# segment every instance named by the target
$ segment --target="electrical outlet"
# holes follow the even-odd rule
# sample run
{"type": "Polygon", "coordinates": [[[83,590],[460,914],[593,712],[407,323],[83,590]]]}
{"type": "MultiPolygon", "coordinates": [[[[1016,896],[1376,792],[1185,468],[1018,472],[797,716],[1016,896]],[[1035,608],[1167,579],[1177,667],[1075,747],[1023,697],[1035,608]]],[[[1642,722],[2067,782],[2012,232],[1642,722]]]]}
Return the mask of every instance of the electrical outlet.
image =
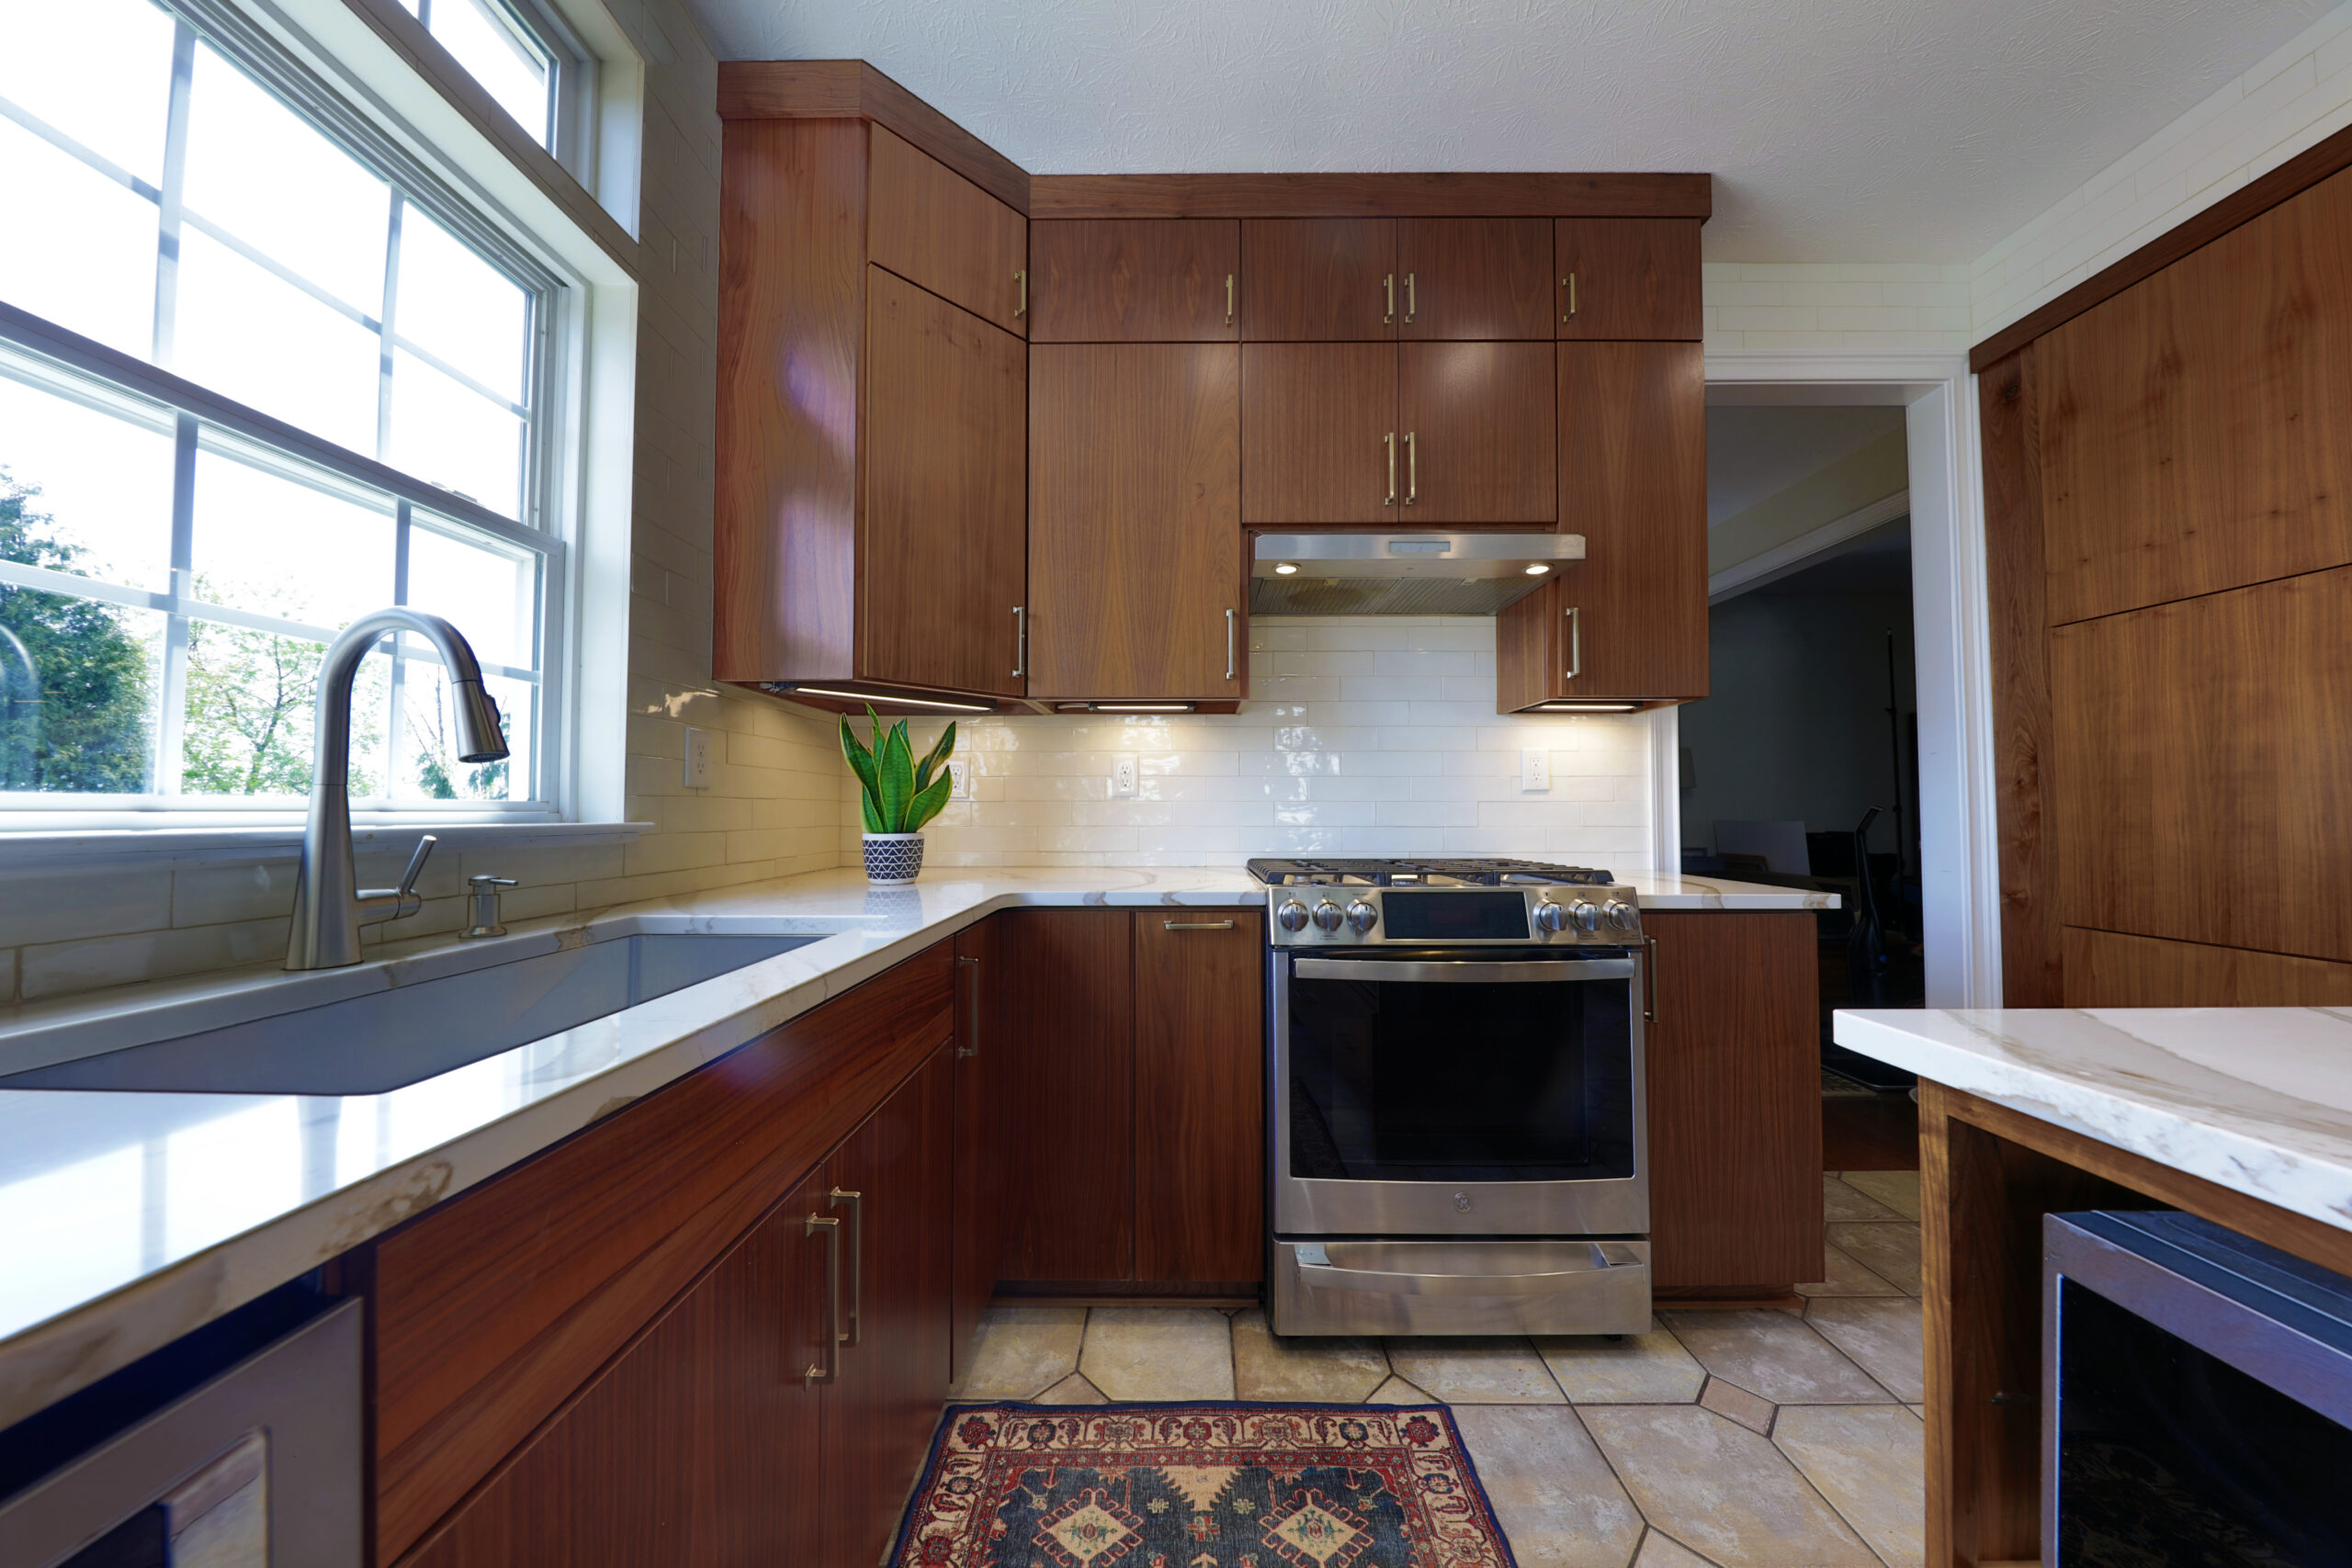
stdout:
{"type": "Polygon", "coordinates": [[[1551,773],[1548,750],[1522,750],[1521,756],[1521,788],[1523,793],[1548,793],[1551,787],[1551,773]]]}
{"type": "Polygon", "coordinates": [[[967,771],[968,764],[967,759],[951,757],[946,763],[951,781],[950,799],[967,800],[971,798],[969,776],[967,771]]]}
{"type": "Polygon", "coordinates": [[[1136,754],[1127,753],[1114,755],[1111,780],[1110,794],[1112,798],[1135,798],[1138,794],[1138,767],[1136,754]]]}
{"type": "Polygon", "coordinates": [[[688,728],[685,739],[684,786],[690,789],[703,789],[710,786],[714,748],[716,737],[711,731],[688,728]]]}

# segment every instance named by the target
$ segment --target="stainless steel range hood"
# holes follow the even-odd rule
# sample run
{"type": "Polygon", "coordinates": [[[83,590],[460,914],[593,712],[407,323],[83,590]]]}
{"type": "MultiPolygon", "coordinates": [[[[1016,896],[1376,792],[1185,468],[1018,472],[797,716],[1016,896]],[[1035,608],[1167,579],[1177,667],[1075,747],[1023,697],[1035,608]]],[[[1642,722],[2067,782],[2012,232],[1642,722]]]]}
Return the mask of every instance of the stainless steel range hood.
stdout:
{"type": "Polygon", "coordinates": [[[1582,536],[1544,533],[1416,533],[1261,534],[1255,540],[1250,605],[1251,615],[1489,615],[1541,586],[1556,570],[1586,558],[1582,536]]]}

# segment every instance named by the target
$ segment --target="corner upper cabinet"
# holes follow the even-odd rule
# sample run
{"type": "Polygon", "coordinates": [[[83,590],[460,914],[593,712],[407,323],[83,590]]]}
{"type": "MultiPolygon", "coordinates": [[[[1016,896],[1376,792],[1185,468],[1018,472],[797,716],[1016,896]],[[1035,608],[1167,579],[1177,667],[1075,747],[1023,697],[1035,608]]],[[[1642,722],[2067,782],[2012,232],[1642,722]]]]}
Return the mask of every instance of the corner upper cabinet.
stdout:
{"type": "Polygon", "coordinates": [[[718,679],[749,685],[821,683],[1014,698],[1023,694],[1019,616],[1025,596],[1025,220],[1015,210],[890,131],[864,118],[728,118],[724,132],[716,496],[714,671],[718,679]]]}
{"type": "Polygon", "coordinates": [[[1564,340],[1699,340],[1703,334],[1699,219],[1599,218],[1557,220],[1554,243],[1558,305],[1555,337],[1564,340]]]}
{"type": "Polygon", "coordinates": [[[1043,220],[1030,225],[1030,337],[1034,343],[1231,342],[1238,338],[1240,224],[1235,220],[1043,220]]]}
{"type": "Polygon", "coordinates": [[[1035,700],[1170,700],[1226,703],[1247,693],[1247,607],[1240,506],[1240,347],[1233,344],[1038,344],[1031,350],[1030,692],[1035,700]]]}

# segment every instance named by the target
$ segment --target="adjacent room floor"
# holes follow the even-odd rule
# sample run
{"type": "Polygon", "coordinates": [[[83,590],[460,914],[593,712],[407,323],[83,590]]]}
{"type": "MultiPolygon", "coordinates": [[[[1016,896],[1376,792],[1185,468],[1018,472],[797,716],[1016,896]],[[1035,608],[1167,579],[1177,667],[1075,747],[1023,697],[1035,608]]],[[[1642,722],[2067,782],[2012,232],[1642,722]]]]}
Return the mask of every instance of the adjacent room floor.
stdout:
{"type": "Polygon", "coordinates": [[[996,1306],[985,1321],[974,1366],[955,1397],[1063,1404],[1205,1399],[1449,1404],[1521,1568],[1903,1568],[1922,1563],[1923,1457],[1917,1173],[1859,1171],[1824,1176],[1830,1279],[1804,1286],[1805,1312],[1664,1312],[1650,1334],[1624,1338],[1275,1340],[1258,1309],[996,1306]]]}

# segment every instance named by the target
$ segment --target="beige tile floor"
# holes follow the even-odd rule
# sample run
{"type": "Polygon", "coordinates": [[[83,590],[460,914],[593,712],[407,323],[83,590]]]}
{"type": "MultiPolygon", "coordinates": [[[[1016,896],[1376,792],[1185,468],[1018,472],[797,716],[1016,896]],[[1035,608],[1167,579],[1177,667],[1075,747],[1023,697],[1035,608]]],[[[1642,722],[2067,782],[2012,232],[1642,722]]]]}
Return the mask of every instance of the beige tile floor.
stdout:
{"type": "Polygon", "coordinates": [[[1449,1404],[1521,1568],[1914,1568],[1923,1562],[1923,1442],[1917,1173],[1870,1172],[1824,1177],[1829,1280],[1806,1284],[1804,1313],[1668,1311],[1647,1334],[1622,1339],[1277,1339],[1257,1309],[996,1307],[987,1316],[957,1400],[1013,1399],[1061,1404],[1193,1399],[1449,1404]]]}

